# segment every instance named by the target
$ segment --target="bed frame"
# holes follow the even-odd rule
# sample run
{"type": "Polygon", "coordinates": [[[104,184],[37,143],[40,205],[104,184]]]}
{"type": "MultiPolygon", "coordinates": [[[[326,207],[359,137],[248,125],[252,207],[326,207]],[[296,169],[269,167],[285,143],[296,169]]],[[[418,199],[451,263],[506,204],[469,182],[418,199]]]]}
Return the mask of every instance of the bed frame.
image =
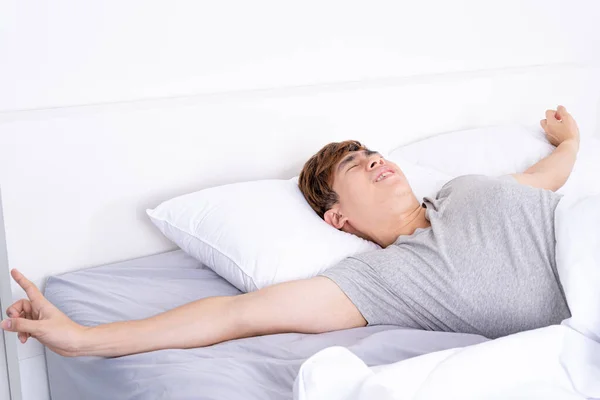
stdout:
{"type": "MultiPolygon", "coordinates": [[[[4,397],[8,395],[10,400],[22,400],[17,342],[11,334],[6,334],[0,330],[0,355],[5,356],[0,358],[0,380],[5,373],[8,381],[8,388],[2,393],[2,388],[0,388],[0,396],[4,397]]],[[[6,240],[6,235],[4,221],[2,202],[2,193],[0,188],[0,302],[1,316],[2,320],[7,318],[6,309],[13,301],[12,297],[6,240]]]]}

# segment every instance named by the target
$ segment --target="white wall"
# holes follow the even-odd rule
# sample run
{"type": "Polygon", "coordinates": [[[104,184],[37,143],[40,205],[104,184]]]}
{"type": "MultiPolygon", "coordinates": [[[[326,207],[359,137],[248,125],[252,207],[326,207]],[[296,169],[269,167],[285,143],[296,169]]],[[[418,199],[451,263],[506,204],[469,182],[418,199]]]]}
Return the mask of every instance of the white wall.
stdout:
{"type": "Polygon", "coordinates": [[[1,2],[0,73],[0,110],[20,110],[260,88],[301,85],[514,66],[598,60],[598,2],[588,0],[502,1],[335,1],[310,0],[292,3],[273,0],[201,2],[195,1],[117,1],[38,0],[35,4],[13,0],[1,2]]]}
{"type": "MultiPolygon", "coordinates": [[[[89,1],[63,0],[28,2],[5,0],[0,3],[0,183],[4,191],[9,261],[40,285],[47,275],[92,265],[158,252],[174,247],[158,235],[146,221],[142,211],[175,194],[226,182],[267,177],[289,177],[297,172],[303,160],[325,141],[357,137],[377,146],[393,146],[426,134],[484,124],[508,122],[538,122],[544,109],[562,102],[575,111],[585,134],[599,131],[599,71],[590,67],[600,65],[600,2],[559,0],[531,1],[305,1],[292,4],[273,0],[204,2],[192,1],[89,1]]],[[[42,348],[33,341],[20,349],[25,399],[47,399],[42,348]]],[[[13,285],[15,298],[24,295],[13,285]]]]}

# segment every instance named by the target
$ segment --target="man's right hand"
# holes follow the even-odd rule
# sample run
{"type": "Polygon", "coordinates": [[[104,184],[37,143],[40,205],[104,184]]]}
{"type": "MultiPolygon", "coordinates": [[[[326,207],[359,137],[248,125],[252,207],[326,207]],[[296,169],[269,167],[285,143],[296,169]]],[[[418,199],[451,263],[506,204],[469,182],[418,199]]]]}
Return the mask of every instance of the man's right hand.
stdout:
{"type": "Polygon", "coordinates": [[[10,306],[7,310],[8,319],[1,322],[1,328],[7,331],[17,332],[20,342],[25,343],[30,336],[35,338],[54,352],[63,356],[77,356],[79,346],[83,339],[84,333],[88,328],[76,323],[69,318],[45,298],[36,286],[14,268],[11,272],[12,277],[26,292],[28,299],[21,299],[10,306]]]}

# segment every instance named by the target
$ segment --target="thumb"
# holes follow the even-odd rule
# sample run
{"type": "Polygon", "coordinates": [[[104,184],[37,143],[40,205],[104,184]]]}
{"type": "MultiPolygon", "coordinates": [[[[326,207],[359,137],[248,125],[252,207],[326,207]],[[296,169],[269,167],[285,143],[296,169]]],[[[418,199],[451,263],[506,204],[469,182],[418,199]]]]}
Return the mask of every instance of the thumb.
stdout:
{"type": "Polygon", "coordinates": [[[40,332],[40,321],[36,321],[23,318],[9,318],[2,321],[0,325],[1,328],[7,331],[14,332],[22,332],[31,334],[33,336],[40,332]]]}

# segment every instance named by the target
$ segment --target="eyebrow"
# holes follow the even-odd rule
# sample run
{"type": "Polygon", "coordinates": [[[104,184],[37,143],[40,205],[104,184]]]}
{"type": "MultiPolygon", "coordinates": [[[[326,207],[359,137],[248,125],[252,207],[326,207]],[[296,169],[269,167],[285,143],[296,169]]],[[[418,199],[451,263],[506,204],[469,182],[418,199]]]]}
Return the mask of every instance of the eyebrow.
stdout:
{"type": "Polygon", "coordinates": [[[340,163],[337,168],[337,171],[340,172],[343,168],[345,166],[349,163],[355,160],[357,155],[362,154],[368,156],[379,152],[375,151],[369,150],[362,150],[359,152],[355,152],[354,154],[350,154],[343,159],[340,163]]]}

